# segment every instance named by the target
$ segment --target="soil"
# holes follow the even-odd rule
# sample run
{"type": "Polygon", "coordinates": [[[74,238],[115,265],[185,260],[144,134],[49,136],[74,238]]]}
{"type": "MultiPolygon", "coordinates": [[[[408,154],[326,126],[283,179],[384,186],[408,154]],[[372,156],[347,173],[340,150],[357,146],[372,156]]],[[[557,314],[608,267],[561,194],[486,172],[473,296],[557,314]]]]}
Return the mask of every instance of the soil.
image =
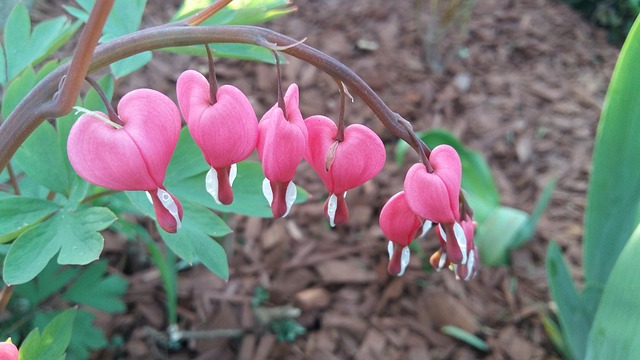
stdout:
{"type": "MultiPolygon", "coordinates": [[[[411,120],[417,130],[444,128],[461,138],[465,145],[484,154],[499,187],[502,204],[531,212],[544,187],[552,180],[558,180],[550,206],[541,219],[536,234],[526,245],[511,252],[511,266],[483,269],[474,281],[458,282],[450,271],[428,272],[418,256],[413,257],[404,277],[387,275],[387,244],[376,219],[388,197],[401,190],[405,172],[417,158],[412,153],[401,166],[392,161],[396,141],[359,99],[347,106],[347,122],[368,124],[385,141],[389,156],[386,166],[376,178],[348,195],[351,218],[347,225],[331,229],[323,218],[322,205],[327,192],[307,164],[301,164],[295,180],[314,196],[310,202],[295,207],[290,217],[278,220],[231,216],[229,222],[237,231],[223,242],[228,249],[231,277],[226,283],[199,266],[179,272],[179,328],[188,331],[242,329],[242,336],[184,340],[179,348],[169,350],[163,337],[166,328],[165,297],[158,271],[139,259],[137,244],[109,237],[105,255],[120,259],[111,269],[130,280],[127,314],[97,318],[109,337],[123,337],[124,345],[95,354],[93,358],[254,359],[550,359],[560,358],[544,329],[542,317],[553,313],[546,280],[544,261],[547,244],[555,240],[562,246],[575,278],[580,280],[582,224],[592,148],[597,122],[618,49],[607,43],[605,32],[589,25],[563,3],[549,0],[486,0],[477,2],[468,24],[468,36],[460,42],[446,38],[441,44],[452,56],[438,73],[425,64],[420,30],[429,25],[423,16],[417,16],[413,1],[359,0],[297,0],[298,11],[265,26],[306,42],[341,61],[361,75],[392,109],[411,120]],[[279,341],[259,320],[266,315],[251,310],[256,288],[265,289],[270,299],[262,305],[270,317],[283,310],[300,309],[299,322],[307,332],[290,343],[279,341]],[[489,348],[483,351],[440,331],[449,325],[464,329],[485,341],[489,348]]],[[[333,79],[294,58],[283,67],[283,84],[295,82],[300,86],[302,115],[323,114],[335,118],[338,112],[338,93],[333,79]]],[[[216,64],[220,82],[234,84],[249,94],[259,116],[275,102],[273,65],[222,59],[216,64]]],[[[137,86],[153,87],[175,97],[175,79],[188,67],[206,71],[204,60],[159,53],[145,69],[117,86],[120,95],[137,86]]],[[[144,24],[158,24],[166,21],[174,9],[150,0],[144,24]]],[[[419,245],[430,255],[439,245],[432,235],[419,245]]]]}

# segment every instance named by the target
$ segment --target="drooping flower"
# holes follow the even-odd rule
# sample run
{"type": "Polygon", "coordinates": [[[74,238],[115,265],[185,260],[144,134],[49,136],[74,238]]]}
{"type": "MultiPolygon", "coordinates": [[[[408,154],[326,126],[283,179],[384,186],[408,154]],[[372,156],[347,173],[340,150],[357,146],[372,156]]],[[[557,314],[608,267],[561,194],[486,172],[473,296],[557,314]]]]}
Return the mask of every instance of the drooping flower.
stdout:
{"type": "Polygon", "coordinates": [[[410,251],[409,246],[414,239],[425,235],[432,225],[431,221],[423,220],[412,211],[408,205],[405,192],[403,191],[392,196],[381,210],[380,217],[380,226],[386,237],[390,240],[388,245],[389,259],[388,272],[393,275],[401,276],[404,272],[409,262],[410,256],[410,251]]]}
{"type": "Polygon", "coordinates": [[[299,94],[297,85],[293,84],[288,88],[284,97],[284,102],[286,113],[276,104],[264,114],[259,123],[258,128],[259,133],[258,138],[257,151],[262,163],[264,174],[266,178],[263,183],[263,192],[271,207],[273,216],[277,218],[287,216],[296,198],[296,187],[292,180],[298,165],[302,159],[307,147],[308,133],[299,109],[299,94]]]}
{"type": "Polygon", "coordinates": [[[11,338],[9,338],[4,342],[0,342],[0,360],[18,360],[19,358],[19,351],[17,347],[12,343],[11,338]]]}
{"type": "Polygon", "coordinates": [[[238,89],[230,85],[225,85],[217,89],[215,102],[211,99],[209,82],[203,75],[196,71],[188,70],[181,74],[177,81],[177,95],[179,105],[192,137],[203,153],[205,160],[211,167],[206,177],[206,184],[207,190],[217,203],[228,205],[233,201],[232,185],[235,178],[236,170],[235,164],[247,158],[256,147],[258,135],[258,123],[256,115],[247,97],[238,89]]]}
{"type": "Polygon", "coordinates": [[[325,203],[324,207],[325,213],[332,226],[346,223],[348,219],[348,209],[344,198],[347,191],[361,185],[375,176],[384,166],[386,152],[383,144],[379,137],[370,129],[360,124],[354,124],[346,127],[342,141],[336,140],[338,128],[332,120],[324,116],[318,115],[304,119],[309,135],[309,144],[305,153],[305,158],[320,177],[330,194],[325,203]]]}
{"type": "Polygon", "coordinates": [[[404,188],[409,206],[418,215],[435,223],[454,223],[460,218],[459,203],[462,170],[460,158],[454,148],[448,145],[441,145],[434,148],[430,155],[429,160],[434,171],[429,173],[424,164],[419,163],[412,166],[407,173],[404,183],[404,188]]]}
{"type": "Polygon", "coordinates": [[[458,279],[469,280],[476,276],[480,265],[478,250],[473,242],[476,224],[468,215],[463,222],[453,224],[459,226],[455,235],[456,241],[449,241],[452,237],[451,231],[439,224],[435,231],[441,243],[441,247],[437,252],[433,254],[430,260],[430,264],[439,271],[445,267],[451,267],[458,279]],[[465,241],[463,246],[459,240],[465,241]],[[458,233],[462,231],[462,234],[458,233]]]}
{"type": "Polygon", "coordinates": [[[136,89],[123,96],[118,105],[118,113],[122,126],[115,127],[105,122],[107,115],[99,112],[91,112],[80,117],[71,129],[68,140],[67,149],[71,165],[81,177],[92,184],[119,191],[146,191],[152,201],[159,225],[167,232],[175,232],[181,225],[182,207],[178,199],[166,190],[163,184],[167,167],[178,140],[181,124],[180,114],[176,105],[165,94],[149,89],[136,89]]]}

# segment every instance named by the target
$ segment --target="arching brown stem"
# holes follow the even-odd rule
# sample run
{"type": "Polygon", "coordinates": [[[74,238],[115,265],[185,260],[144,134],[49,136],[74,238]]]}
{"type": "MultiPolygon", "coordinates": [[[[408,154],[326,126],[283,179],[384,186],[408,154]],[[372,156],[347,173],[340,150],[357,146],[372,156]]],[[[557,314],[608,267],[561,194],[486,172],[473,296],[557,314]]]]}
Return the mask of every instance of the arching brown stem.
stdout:
{"type": "MultiPolygon", "coordinates": [[[[181,26],[160,26],[132,33],[105,43],[97,47],[88,69],[88,74],[97,71],[116,61],[144,51],[156,50],[166,47],[197,45],[207,43],[240,43],[258,45],[268,43],[280,46],[296,44],[297,40],[267,29],[251,26],[213,26],[203,27],[181,26]]],[[[0,169],[4,168],[20,145],[26,138],[44,119],[62,116],[71,111],[72,104],[63,107],[53,98],[62,77],[69,70],[69,65],[63,65],[47,76],[29,93],[0,127],[0,169]]],[[[361,98],[392,134],[409,142],[411,137],[407,129],[398,123],[396,115],[357,74],[340,62],[316,49],[305,44],[299,44],[293,47],[285,48],[282,52],[305,61],[333,77],[339,79],[349,88],[351,92],[361,98]]],[[[421,146],[428,157],[430,150],[422,143],[421,146]]]]}

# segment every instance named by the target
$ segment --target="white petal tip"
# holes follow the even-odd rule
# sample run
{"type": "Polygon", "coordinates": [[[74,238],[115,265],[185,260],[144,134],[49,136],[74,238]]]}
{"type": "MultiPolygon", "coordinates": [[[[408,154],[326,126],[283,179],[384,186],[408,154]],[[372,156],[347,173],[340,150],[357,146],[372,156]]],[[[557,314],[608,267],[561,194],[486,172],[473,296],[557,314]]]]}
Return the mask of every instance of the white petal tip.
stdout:
{"type": "Polygon", "coordinates": [[[221,203],[218,198],[218,187],[219,189],[218,183],[217,172],[214,168],[210,168],[210,169],[207,174],[205,179],[205,183],[206,191],[212,196],[214,200],[217,204],[221,205],[221,203]]]}

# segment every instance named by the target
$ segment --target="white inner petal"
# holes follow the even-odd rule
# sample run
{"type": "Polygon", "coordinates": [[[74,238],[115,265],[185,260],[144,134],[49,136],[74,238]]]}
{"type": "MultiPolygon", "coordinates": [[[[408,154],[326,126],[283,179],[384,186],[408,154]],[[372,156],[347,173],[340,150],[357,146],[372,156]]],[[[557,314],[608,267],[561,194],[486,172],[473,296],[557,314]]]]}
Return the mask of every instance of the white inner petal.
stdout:
{"type": "Polygon", "coordinates": [[[440,258],[438,265],[438,269],[437,270],[438,272],[442,270],[443,269],[445,264],[447,260],[447,256],[446,253],[442,253],[440,257],[440,258]]]}
{"type": "Polygon", "coordinates": [[[464,280],[467,281],[474,277],[473,276],[475,271],[475,251],[473,248],[469,253],[469,258],[467,266],[468,273],[464,280]]]}
{"type": "Polygon", "coordinates": [[[205,181],[206,191],[212,196],[214,200],[217,204],[221,204],[218,197],[218,187],[219,189],[218,181],[217,172],[212,166],[208,172],[206,176],[205,181]]]}
{"type": "Polygon", "coordinates": [[[232,186],[237,176],[237,166],[236,164],[232,164],[230,168],[229,179],[230,186],[232,186]]]}
{"type": "Polygon", "coordinates": [[[401,269],[398,275],[398,276],[402,276],[404,274],[405,270],[409,263],[410,257],[410,250],[408,246],[407,246],[402,249],[401,260],[401,269]]]}
{"type": "Polygon", "coordinates": [[[391,241],[389,241],[388,246],[388,250],[389,260],[391,260],[393,253],[394,247],[394,243],[391,241]]]}
{"type": "Polygon", "coordinates": [[[346,199],[347,195],[347,191],[346,190],[343,194],[343,198],[346,199]]]}
{"type": "Polygon", "coordinates": [[[297,197],[297,189],[295,184],[294,184],[292,180],[288,185],[286,191],[285,197],[285,201],[287,209],[283,217],[286,217],[289,213],[291,209],[291,208],[297,197]]]}
{"type": "Polygon", "coordinates": [[[439,228],[440,234],[442,238],[445,243],[447,242],[447,238],[446,231],[445,233],[443,226],[442,228],[442,224],[438,224],[439,228]]]}
{"type": "Polygon", "coordinates": [[[147,198],[152,205],[153,205],[153,201],[151,196],[149,192],[148,191],[144,192],[146,193],[147,198]]]}
{"type": "Polygon", "coordinates": [[[331,195],[328,200],[327,209],[327,215],[328,215],[331,227],[335,227],[335,216],[337,209],[337,197],[335,194],[331,194],[331,195]]]}
{"type": "Polygon", "coordinates": [[[425,220],[423,224],[421,233],[419,237],[421,237],[425,236],[428,231],[429,231],[433,224],[431,221],[427,220],[425,220]]]}
{"type": "Polygon", "coordinates": [[[462,265],[466,264],[467,260],[467,244],[466,237],[464,231],[462,227],[459,223],[455,222],[453,226],[454,235],[455,235],[457,243],[459,247],[463,257],[461,263],[462,265]]]}
{"type": "Polygon", "coordinates": [[[166,208],[176,221],[176,229],[180,229],[181,225],[181,221],[180,219],[177,205],[171,196],[168,192],[162,189],[158,189],[157,194],[160,200],[162,205],[166,208]]]}
{"type": "Polygon", "coordinates": [[[267,200],[269,204],[270,207],[273,201],[273,193],[270,185],[270,181],[266,178],[265,177],[262,184],[262,188],[263,194],[267,200]]]}

